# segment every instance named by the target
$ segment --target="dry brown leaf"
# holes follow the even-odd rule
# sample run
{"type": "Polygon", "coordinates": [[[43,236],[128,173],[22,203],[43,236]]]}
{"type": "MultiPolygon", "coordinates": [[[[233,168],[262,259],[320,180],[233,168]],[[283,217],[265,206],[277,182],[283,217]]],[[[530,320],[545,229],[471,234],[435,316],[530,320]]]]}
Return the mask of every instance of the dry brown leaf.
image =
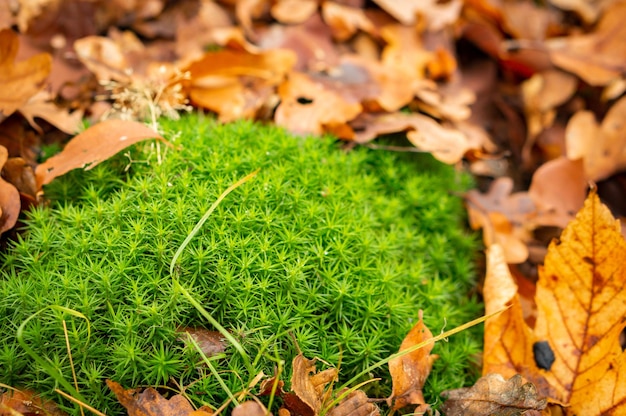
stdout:
{"type": "Polygon", "coordinates": [[[151,388],[146,389],[142,392],[138,389],[132,389],[124,390],[121,385],[113,381],[107,379],[106,383],[116,396],[119,402],[126,408],[129,416],[166,416],[170,415],[185,416],[203,416],[211,414],[202,410],[196,411],[185,397],[179,394],[175,395],[169,399],[166,399],[158,393],[155,389],[151,388]]]}
{"type": "MultiPolygon", "coordinates": [[[[497,372],[506,377],[519,373],[537,386],[540,393],[552,400],[570,404],[564,411],[568,415],[623,414],[626,410],[626,355],[619,342],[620,335],[626,325],[626,291],[622,290],[626,282],[626,240],[621,236],[619,222],[614,219],[607,208],[593,191],[586,200],[583,208],[563,232],[560,239],[550,244],[544,267],[539,269],[536,298],[538,313],[534,331],[523,323],[522,313],[517,295],[510,299],[514,307],[487,321],[485,331],[485,349],[483,373],[497,372]]],[[[507,280],[511,277],[503,273],[488,272],[485,287],[492,285],[494,278],[507,280]]],[[[502,265],[502,255],[492,261],[502,265]]],[[[485,295],[486,306],[492,302],[485,295]]]]}
{"type": "Polygon", "coordinates": [[[576,13],[581,17],[586,24],[591,24],[595,22],[602,12],[602,11],[616,1],[612,0],[601,0],[597,1],[579,0],[549,0],[549,3],[561,9],[574,11],[576,13]]]}
{"type": "MultiPolygon", "coordinates": [[[[439,356],[430,354],[434,346],[434,341],[423,347],[389,361],[389,370],[392,378],[393,388],[392,395],[387,401],[393,411],[415,404],[414,413],[426,412],[429,408],[424,399],[422,389],[427,378],[432,368],[433,363],[439,356]]],[[[423,313],[420,309],[419,316],[419,320],[407,335],[400,346],[399,352],[415,346],[432,338],[432,334],[423,321],[423,313]]]]}
{"type": "Polygon", "coordinates": [[[74,41],[74,48],[78,58],[91,72],[95,74],[98,80],[107,80],[128,81],[132,73],[132,68],[126,56],[127,51],[123,51],[120,44],[107,37],[97,36],[88,36],[74,41]]]}
{"type": "Polygon", "coordinates": [[[9,158],[4,165],[0,168],[2,172],[2,178],[17,188],[21,195],[25,195],[33,202],[35,202],[37,197],[37,189],[35,175],[31,166],[21,157],[16,157],[12,158],[9,158]]]}
{"type": "Polygon", "coordinates": [[[626,70],[626,43],[622,41],[626,36],[626,26],[623,21],[626,17],[626,2],[616,2],[606,9],[594,32],[581,36],[571,35],[567,37],[549,39],[544,42],[554,65],[577,75],[586,82],[594,86],[606,86],[615,79],[621,77],[626,70]]]}
{"type": "MultiPolygon", "coordinates": [[[[300,134],[321,134],[329,130],[337,132],[351,120],[361,113],[363,107],[357,102],[350,102],[337,92],[315,81],[306,74],[292,71],[288,80],[281,85],[278,90],[281,102],[275,112],[275,123],[293,132],[300,134]]],[[[348,129],[346,135],[351,134],[351,129],[348,129]]]]}
{"type": "Polygon", "coordinates": [[[7,416],[64,416],[67,414],[60,410],[54,402],[42,399],[37,393],[29,390],[10,390],[0,395],[0,415],[7,416]]]}
{"type": "Polygon", "coordinates": [[[372,35],[377,35],[377,29],[373,22],[368,17],[362,8],[349,7],[332,1],[323,2],[322,9],[322,17],[332,32],[334,38],[339,41],[345,41],[352,37],[359,29],[372,35]]]}
{"type": "Polygon", "coordinates": [[[317,372],[316,367],[316,359],[310,360],[300,354],[293,359],[292,365],[293,373],[291,381],[292,392],[288,393],[284,395],[284,407],[292,413],[296,415],[309,416],[314,416],[318,415],[323,406],[327,401],[332,391],[329,384],[334,382],[337,378],[338,369],[332,368],[317,372]]]}
{"type": "MultiPolygon", "coordinates": [[[[0,234],[13,228],[17,221],[21,207],[20,196],[18,191],[14,185],[6,181],[0,176],[0,234]]],[[[0,170],[3,168],[8,158],[8,151],[4,146],[0,146],[0,170]]]]}
{"type": "Polygon", "coordinates": [[[357,390],[352,392],[347,396],[335,407],[326,414],[329,416],[377,416],[381,414],[378,408],[374,403],[370,402],[366,394],[362,390],[357,390]]]}
{"type": "Polygon", "coordinates": [[[221,121],[230,121],[240,118],[249,118],[254,116],[270,99],[276,86],[283,80],[286,74],[294,66],[296,58],[293,52],[285,50],[273,50],[255,54],[243,51],[222,50],[215,52],[206,53],[200,60],[194,62],[184,69],[190,74],[190,81],[188,91],[191,101],[202,107],[214,111],[218,114],[221,121]]]}
{"type": "Polygon", "coordinates": [[[273,4],[270,10],[271,15],[278,21],[284,24],[297,24],[302,23],[309,19],[318,9],[318,0],[279,0],[273,4]]]}
{"type": "Polygon", "coordinates": [[[158,139],[164,141],[166,140],[153,130],[142,123],[124,120],[106,120],[91,127],[74,137],[59,154],[51,157],[37,167],[35,171],[38,189],[49,183],[55,178],[75,169],[80,168],[90,169],[124,149],[136,143],[149,139],[158,139]]]}
{"type": "Polygon", "coordinates": [[[272,416],[272,413],[267,410],[260,402],[250,400],[242,403],[235,407],[232,411],[231,416],[272,416]]]}
{"type": "Polygon", "coordinates": [[[564,72],[556,70],[548,70],[534,75],[529,79],[522,83],[521,89],[527,124],[527,138],[522,151],[522,157],[526,164],[530,164],[531,156],[536,137],[544,130],[552,126],[556,116],[556,108],[570,99],[575,92],[579,81],[573,76],[564,72]]]}
{"type": "Polygon", "coordinates": [[[60,130],[68,134],[76,134],[81,125],[84,112],[80,109],[71,113],[66,109],[60,107],[53,103],[53,99],[48,92],[40,91],[19,108],[19,112],[24,116],[31,126],[41,134],[42,131],[35,121],[35,117],[42,118],[60,130]]]}
{"type": "Polygon", "coordinates": [[[546,399],[539,396],[536,387],[531,383],[525,383],[519,374],[514,376],[507,380],[498,374],[491,373],[482,377],[470,388],[464,388],[446,391],[441,395],[448,399],[443,405],[441,410],[447,415],[481,416],[486,415],[503,416],[521,414],[528,416],[539,416],[547,404],[546,399]]]}
{"type": "Polygon", "coordinates": [[[0,84],[2,88],[0,92],[0,121],[7,117],[15,111],[19,109],[33,96],[41,89],[50,72],[51,68],[52,59],[50,55],[46,53],[42,53],[31,57],[25,61],[15,62],[19,46],[18,37],[11,29],[3,29],[0,33],[0,84]]]}
{"type": "Polygon", "coordinates": [[[226,340],[220,332],[216,331],[211,331],[204,328],[181,327],[175,331],[180,334],[178,338],[184,342],[188,342],[187,334],[193,338],[200,348],[203,354],[209,357],[225,352],[226,347],[226,340]]]}
{"type": "Polygon", "coordinates": [[[567,154],[568,158],[574,160],[582,158],[586,180],[597,181],[604,179],[617,172],[626,168],[626,118],[626,97],[622,97],[610,108],[600,126],[596,122],[594,114],[588,111],[580,111],[574,114],[567,125],[565,134],[567,154]]]}
{"type": "Polygon", "coordinates": [[[432,31],[437,31],[455,23],[458,19],[463,4],[461,1],[453,0],[445,3],[441,3],[436,0],[407,0],[403,1],[391,0],[374,0],[374,2],[404,25],[412,25],[416,23],[418,16],[425,19],[427,28],[432,31]]]}
{"type": "Polygon", "coordinates": [[[475,229],[483,228],[483,238],[487,248],[498,243],[505,251],[506,262],[512,264],[524,262],[528,257],[528,249],[525,242],[530,240],[530,232],[533,226],[529,221],[537,210],[533,201],[525,192],[512,193],[513,187],[513,180],[508,177],[502,177],[495,180],[491,185],[488,193],[482,194],[476,190],[469,191],[465,197],[471,226],[475,229]]]}
{"type": "Polygon", "coordinates": [[[581,160],[572,161],[565,157],[560,157],[544,164],[535,171],[529,188],[528,195],[532,200],[537,210],[534,220],[535,224],[545,226],[553,226],[561,228],[565,228],[570,221],[574,219],[575,215],[582,207],[585,200],[588,183],[585,177],[581,160]]]}

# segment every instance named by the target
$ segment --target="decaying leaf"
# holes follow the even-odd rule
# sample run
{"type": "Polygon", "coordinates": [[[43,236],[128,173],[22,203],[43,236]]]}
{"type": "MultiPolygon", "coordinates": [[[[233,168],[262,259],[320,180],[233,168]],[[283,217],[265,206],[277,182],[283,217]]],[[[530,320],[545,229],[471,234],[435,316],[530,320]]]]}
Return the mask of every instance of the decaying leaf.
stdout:
{"type": "MultiPolygon", "coordinates": [[[[389,368],[392,379],[393,387],[392,395],[388,400],[389,405],[394,411],[410,405],[414,405],[414,413],[426,412],[430,406],[425,402],[422,391],[425,382],[432,368],[433,363],[439,356],[430,354],[434,346],[434,342],[428,344],[423,347],[389,361],[389,368]]],[[[407,335],[400,346],[400,352],[417,345],[432,338],[432,334],[423,321],[423,314],[420,310],[419,320],[407,335]]]]}
{"type": "Polygon", "coordinates": [[[332,393],[332,389],[329,385],[337,380],[337,369],[332,368],[317,372],[316,367],[316,359],[310,360],[300,354],[294,358],[292,363],[293,373],[291,382],[292,392],[288,393],[284,395],[284,407],[292,413],[297,415],[308,416],[317,416],[332,393]]]}
{"type": "Polygon", "coordinates": [[[350,102],[338,93],[316,82],[304,73],[292,72],[287,81],[280,86],[278,91],[281,99],[281,103],[276,110],[275,117],[276,124],[284,127],[293,132],[304,134],[321,134],[328,131],[338,132],[349,131],[343,136],[351,134],[351,130],[347,126],[347,122],[355,118],[362,110],[362,106],[357,102],[350,102]]]}
{"type": "Polygon", "coordinates": [[[523,414],[527,416],[540,416],[539,410],[546,408],[547,400],[540,397],[533,383],[525,383],[519,374],[505,380],[501,375],[492,373],[484,376],[471,387],[447,391],[441,394],[448,400],[442,405],[442,411],[448,416],[457,415],[471,416],[494,415],[501,416],[523,414]]]}
{"type": "Polygon", "coordinates": [[[23,105],[42,88],[44,82],[50,73],[52,60],[50,54],[44,53],[33,56],[27,60],[19,62],[15,62],[16,57],[19,45],[18,36],[10,29],[3,29],[0,33],[0,84],[2,87],[0,90],[0,121],[7,117],[23,105]]]}
{"type": "Polygon", "coordinates": [[[250,400],[237,405],[232,411],[231,416],[273,416],[260,402],[250,400]]]}
{"type": "Polygon", "coordinates": [[[574,160],[582,158],[584,167],[585,178],[592,181],[599,181],[626,167],[626,122],[626,98],[625,96],[612,105],[601,124],[598,125],[593,112],[582,110],[574,114],[568,123],[565,134],[567,153],[568,158],[574,160]]]}
{"type": "Polygon", "coordinates": [[[469,191],[466,195],[467,207],[471,226],[475,229],[483,228],[483,238],[487,247],[497,243],[503,250],[507,262],[513,264],[524,262],[528,257],[528,249],[526,243],[530,238],[528,228],[530,219],[536,211],[535,204],[526,192],[520,192],[512,193],[513,187],[513,181],[506,176],[493,181],[487,194],[482,194],[476,190],[469,191]]]}
{"type": "MultiPolygon", "coordinates": [[[[14,185],[6,181],[0,176],[0,234],[14,227],[17,221],[21,207],[19,192],[14,185]]],[[[8,159],[8,151],[4,146],[0,146],[0,170],[3,168],[8,159]]]]}
{"type": "Polygon", "coordinates": [[[377,416],[381,414],[377,406],[369,400],[366,394],[362,390],[357,390],[352,392],[347,396],[335,407],[326,414],[329,416],[377,416]]]}
{"type": "Polygon", "coordinates": [[[67,414],[60,410],[54,402],[42,399],[39,395],[32,391],[28,390],[11,390],[0,395],[0,415],[5,416],[64,416],[67,414]]]}
{"type": "MultiPolygon", "coordinates": [[[[486,322],[483,374],[494,372],[510,377],[518,373],[537,386],[539,393],[556,401],[570,405],[564,409],[567,415],[618,414],[626,413],[626,354],[620,345],[619,338],[626,325],[626,291],[622,290],[626,282],[626,242],[620,233],[620,226],[593,191],[574,221],[564,230],[560,240],[550,244],[544,267],[539,269],[536,298],[538,313],[535,328],[531,329],[523,322],[522,313],[517,294],[509,299],[513,307],[486,322]]],[[[485,288],[498,286],[497,280],[509,281],[508,270],[501,266],[502,257],[497,250],[488,252],[488,256],[498,267],[487,273],[485,288]]],[[[485,294],[486,308],[496,307],[507,299],[500,299],[489,307],[491,301],[485,294]]]]}
{"type": "Polygon", "coordinates": [[[552,62],[557,66],[578,76],[583,80],[591,85],[598,86],[605,86],[615,79],[620,77],[626,70],[626,44],[622,41],[626,36],[626,27],[623,23],[626,16],[626,2],[615,2],[605,10],[603,15],[595,29],[592,33],[578,36],[572,35],[565,38],[557,38],[546,40],[545,45],[548,49],[552,62]]]}
{"type": "Polygon", "coordinates": [[[150,128],[143,124],[138,122],[122,120],[106,120],[89,128],[72,139],[60,153],[50,158],[35,168],[38,189],[49,183],[55,178],[75,169],[80,168],[90,169],[122,150],[136,143],[149,139],[157,139],[165,141],[160,135],[150,128]]]}
{"type": "Polygon", "coordinates": [[[35,120],[36,117],[43,119],[67,134],[75,134],[81,125],[83,116],[83,111],[79,109],[71,113],[66,109],[60,107],[53,103],[52,97],[46,92],[40,91],[32,97],[24,104],[19,109],[19,111],[34,129],[41,134],[42,132],[35,120]]]}
{"type": "Polygon", "coordinates": [[[226,340],[220,332],[216,331],[212,331],[202,328],[183,327],[176,330],[180,334],[179,339],[184,342],[187,342],[187,334],[193,338],[200,348],[203,354],[209,357],[225,352],[226,346],[226,340]]]}
{"type": "Polygon", "coordinates": [[[153,388],[148,388],[140,392],[140,389],[130,389],[126,390],[118,383],[107,379],[106,383],[116,396],[118,400],[127,410],[129,416],[167,416],[171,415],[184,416],[207,416],[213,413],[208,410],[202,409],[195,410],[187,399],[183,396],[179,394],[175,395],[169,399],[166,399],[153,388]]]}

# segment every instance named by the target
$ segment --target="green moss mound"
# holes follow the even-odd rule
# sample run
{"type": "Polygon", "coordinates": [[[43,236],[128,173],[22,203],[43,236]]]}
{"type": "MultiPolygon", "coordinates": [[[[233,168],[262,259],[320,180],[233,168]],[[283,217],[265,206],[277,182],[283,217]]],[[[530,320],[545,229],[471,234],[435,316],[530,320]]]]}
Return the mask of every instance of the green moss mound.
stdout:
{"type": "MultiPolygon", "coordinates": [[[[172,379],[184,387],[195,382],[186,392],[199,403],[220,404],[227,397],[214,376],[200,362],[199,354],[178,340],[177,326],[210,326],[194,307],[174,288],[168,270],[172,256],[205,212],[227,187],[251,171],[262,168],[257,177],[237,189],[222,202],[181,256],[176,271],[183,286],[238,340],[253,359],[254,370],[272,374],[280,359],[287,363],[283,379],[288,380],[291,360],[299,347],[308,358],[318,357],[339,366],[342,381],[395,352],[423,308],[426,324],[436,333],[480,316],[480,306],[468,294],[473,284],[473,259],[478,243],[464,231],[462,203],[454,193],[467,187],[467,178],[427,156],[358,149],[345,154],[331,139],[295,138],[278,129],[243,121],[223,126],[195,114],[178,121],[162,121],[166,137],[173,139],[176,150],[145,143],[132,151],[133,158],[149,161],[128,163],[121,155],[87,172],[71,172],[46,189],[52,205],[29,212],[27,232],[3,255],[0,286],[0,382],[50,393],[57,385],[47,370],[28,356],[15,337],[19,325],[40,310],[46,309],[24,326],[23,341],[71,382],[72,374],[61,322],[66,321],[80,393],[96,408],[113,414],[122,411],[103,382],[108,377],[127,387],[168,384],[172,379]],[[50,306],[57,305],[83,313],[88,321],[50,306]]],[[[471,383],[470,356],[480,350],[479,333],[467,331],[437,345],[433,351],[441,356],[426,386],[426,399],[436,403],[441,390],[471,383]]],[[[253,376],[233,347],[212,363],[233,393],[242,390],[253,376]]],[[[391,390],[386,366],[369,375],[383,377],[372,393],[384,396],[391,390]]]]}

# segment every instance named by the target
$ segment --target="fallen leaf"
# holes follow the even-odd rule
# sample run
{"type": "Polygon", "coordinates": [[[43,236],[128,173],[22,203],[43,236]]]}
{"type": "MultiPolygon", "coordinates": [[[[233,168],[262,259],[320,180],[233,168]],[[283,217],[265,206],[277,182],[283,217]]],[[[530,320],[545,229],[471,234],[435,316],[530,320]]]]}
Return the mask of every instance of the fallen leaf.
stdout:
{"type": "Polygon", "coordinates": [[[130,389],[126,390],[118,383],[107,379],[106,383],[116,396],[119,402],[126,408],[129,416],[167,416],[171,415],[184,416],[209,416],[211,413],[201,410],[195,410],[188,400],[181,394],[174,395],[170,399],[166,399],[153,388],[148,388],[140,392],[140,389],[130,389]]]}
{"type": "Polygon", "coordinates": [[[352,392],[347,396],[335,407],[326,414],[329,416],[377,416],[381,414],[377,406],[369,400],[366,394],[362,390],[357,390],[352,392]]]}
{"type": "MultiPolygon", "coordinates": [[[[19,193],[15,186],[0,177],[0,234],[13,228],[17,221],[21,209],[21,205],[19,193]]],[[[0,146],[0,169],[2,169],[8,158],[8,151],[4,146],[0,146]]]]}
{"type": "Polygon", "coordinates": [[[362,8],[349,7],[332,1],[322,3],[322,16],[324,20],[330,28],[335,39],[339,41],[345,41],[352,37],[359,29],[373,35],[377,34],[378,30],[374,24],[368,17],[362,8]]]}
{"type": "Polygon", "coordinates": [[[50,55],[46,53],[39,54],[31,57],[27,60],[19,62],[15,62],[16,57],[19,45],[18,36],[10,29],[3,29],[0,33],[0,84],[2,88],[0,92],[0,121],[7,117],[20,108],[33,96],[41,89],[50,72],[52,59],[50,55]]]}
{"type": "Polygon", "coordinates": [[[68,134],[75,134],[81,126],[84,112],[80,109],[70,113],[68,109],[62,108],[54,104],[53,100],[50,94],[46,92],[40,91],[19,108],[19,111],[34,129],[41,134],[42,130],[34,119],[37,117],[45,120],[60,130],[68,134]]]}
{"type": "Polygon", "coordinates": [[[31,166],[21,157],[14,157],[8,159],[0,169],[2,172],[2,177],[9,183],[16,187],[20,194],[28,196],[34,203],[37,197],[37,189],[35,175],[31,166]]]}
{"type": "Polygon", "coordinates": [[[149,139],[158,139],[166,142],[164,138],[147,126],[138,122],[122,120],[106,120],[91,127],[74,137],[59,154],[51,157],[37,167],[35,171],[38,189],[49,183],[55,178],[77,168],[84,168],[88,170],[122,150],[136,143],[149,139]]]}
{"type": "Polygon", "coordinates": [[[10,390],[0,395],[0,415],[7,416],[63,416],[67,414],[60,410],[54,402],[48,400],[44,400],[35,392],[28,390],[10,390]]]}
{"type": "Polygon", "coordinates": [[[626,97],[622,97],[610,108],[599,127],[595,117],[590,111],[581,110],[574,114],[567,125],[565,134],[567,157],[573,160],[582,158],[586,180],[599,181],[606,178],[615,173],[626,168],[626,122],[626,97]]]}
{"type": "Polygon", "coordinates": [[[520,192],[512,193],[513,187],[513,180],[507,176],[496,179],[491,185],[487,194],[482,194],[476,190],[471,190],[465,194],[470,223],[473,229],[483,228],[483,238],[487,248],[498,243],[505,252],[506,263],[514,264],[524,262],[528,257],[528,249],[525,243],[531,239],[530,233],[534,227],[530,220],[537,210],[533,201],[526,192],[520,192]]]}
{"type": "Polygon", "coordinates": [[[551,61],[557,66],[576,75],[589,84],[595,86],[606,86],[615,79],[621,77],[626,70],[626,44],[622,41],[626,36],[626,27],[623,23],[626,16],[626,2],[615,2],[605,10],[594,31],[584,35],[572,35],[561,38],[554,38],[546,40],[544,44],[548,51],[551,61]]]}
{"type": "Polygon", "coordinates": [[[200,328],[182,327],[183,328],[178,328],[176,332],[180,334],[178,338],[183,342],[187,342],[187,334],[193,338],[200,348],[203,354],[209,357],[225,352],[226,348],[226,340],[220,332],[216,331],[211,331],[204,328],[200,328]]]}
{"type": "MultiPolygon", "coordinates": [[[[391,397],[387,401],[393,411],[403,408],[410,405],[415,405],[413,412],[418,413],[429,411],[429,405],[425,402],[422,391],[425,382],[432,368],[433,363],[439,356],[430,354],[434,346],[434,341],[418,349],[389,361],[389,369],[392,379],[393,388],[391,397]]],[[[420,309],[419,320],[407,335],[400,346],[399,352],[406,350],[432,338],[432,334],[423,321],[423,313],[420,309]]]]}
{"type": "Polygon", "coordinates": [[[231,416],[272,416],[272,413],[267,410],[260,402],[250,400],[237,405],[232,411],[231,416]]]}
{"type": "Polygon", "coordinates": [[[327,386],[336,380],[338,371],[334,368],[327,369],[320,372],[316,371],[316,359],[310,360],[300,354],[293,359],[292,366],[291,392],[284,395],[284,407],[295,415],[310,416],[318,415],[323,406],[327,401],[333,390],[327,386]]]}
{"type": "Polygon", "coordinates": [[[317,12],[318,6],[318,0],[279,0],[273,4],[270,10],[271,15],[278,21],[285,24],[297,24],[302,23],[309,19],[313,14],[317,12]]]}
{"type": "Polygon", "coordinates": [[[404,1],[388,0],[374,0],[374,2],[404,25],[412,25],[416,23],[418,17],[423,17],[429,30],[434,31],[440,30],[447,26],[456,22],[459,16],[463,2],[454,0],[445,3],[441,3],[436,0],[408,0],[404,1]]]}
{"type": "Polygon", "coordinates": [[[583,164],[580,159],[573,161],[565,157],[562,157],[549,161],[538,168],[533,175],[528,194],[537,209],[534,219],[535,224],[545,226],[553,226],[561,228],[565,228],[569,222],[573,220],[576,214],[582,207],[586,197],[588,183],[583,170],[583,164]]]}
{"type": "Polygon", "coordinates": [[[540,397],[535,386],[531,383],[525,383],[519,374],[514,376],[507,380],[498,374],[491,373],[482,377],[471,387],[445,391],[442,396],[447,399],[441,409],[446,415],[460,415],[471,416],[494,415],[500,416],[522,414],[529,416],[539,416],[547,404],[546,399],[540,397]]]}
{"type": "MultiPolygon", "coordinates": [[[[537,386],[539,392],[551,400],[569,404],[564,413],[568,415],[606,414],[623,414],[626,410],[626,354],[618,341],[626,322],[626,291],[622,290],[626,282],[626,242],[620,233],[620,226],[593,191],[586,200],[583,208],[563,232],[560,239],[550,244],[544,266],[540,267],[536,293],[537,317],[535,328],[531,329],[524,323],[516,294],[511,300],[513,307],[487,322],[485,330],[485,349],[483,373],[497,372],[508,378],[517,372],[537,386]]],[[[485,286],[493,285],[493,277],[508,280],[511,275],[488,273],[485,286]]],[[[486,305],[491,303],[485,296],[486,305]]]]}
{"type": "Polygon", "coordinates": [[[280,85],[278,91],[281,101],[275,113],[275,123],[297,134],[322,134],[330,129],[336,130],[341,126],[345,126],[347,122],[355,118],[362,110],[362,106],[357,102],[347,100],[342,95],[319,83],[306,74],[292,71],[287,81],[280,85]]]}

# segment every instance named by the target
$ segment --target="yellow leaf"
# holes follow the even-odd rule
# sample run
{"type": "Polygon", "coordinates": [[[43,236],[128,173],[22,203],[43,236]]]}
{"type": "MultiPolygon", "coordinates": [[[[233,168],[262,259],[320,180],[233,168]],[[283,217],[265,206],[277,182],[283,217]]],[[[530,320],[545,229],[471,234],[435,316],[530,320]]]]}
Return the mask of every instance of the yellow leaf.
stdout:
{"type": "Polygon", "coordinates": [[[528,327],[523,320],[518,294],[512,288],[507,268],[503,268],[503,255],[492,247],[488,253],[490,268],[485,284],[486,305],[493,303],[493,309],[504,303],[512,302],[513,307],[487,322],[485,332],[485,357],[483,373],[497,372],[506,377],[519,373],[537,386],[540,393],[555,401],[570,404],[564,411],[569,415],[626,414],[626,352],[622,350],[618,337],[626,325],[626,242],[620,233],[620,225],[612,216],[608,208],[602,204],[594,191],[588,197],[582,209],[564,231],[560,239],[551,243],[545,261],[545,266],[539,270],[536,299],[538,314],[534,330],[528,327]],[[499,284],[507,289],[504,298],[492,295],[499,284]]]}

